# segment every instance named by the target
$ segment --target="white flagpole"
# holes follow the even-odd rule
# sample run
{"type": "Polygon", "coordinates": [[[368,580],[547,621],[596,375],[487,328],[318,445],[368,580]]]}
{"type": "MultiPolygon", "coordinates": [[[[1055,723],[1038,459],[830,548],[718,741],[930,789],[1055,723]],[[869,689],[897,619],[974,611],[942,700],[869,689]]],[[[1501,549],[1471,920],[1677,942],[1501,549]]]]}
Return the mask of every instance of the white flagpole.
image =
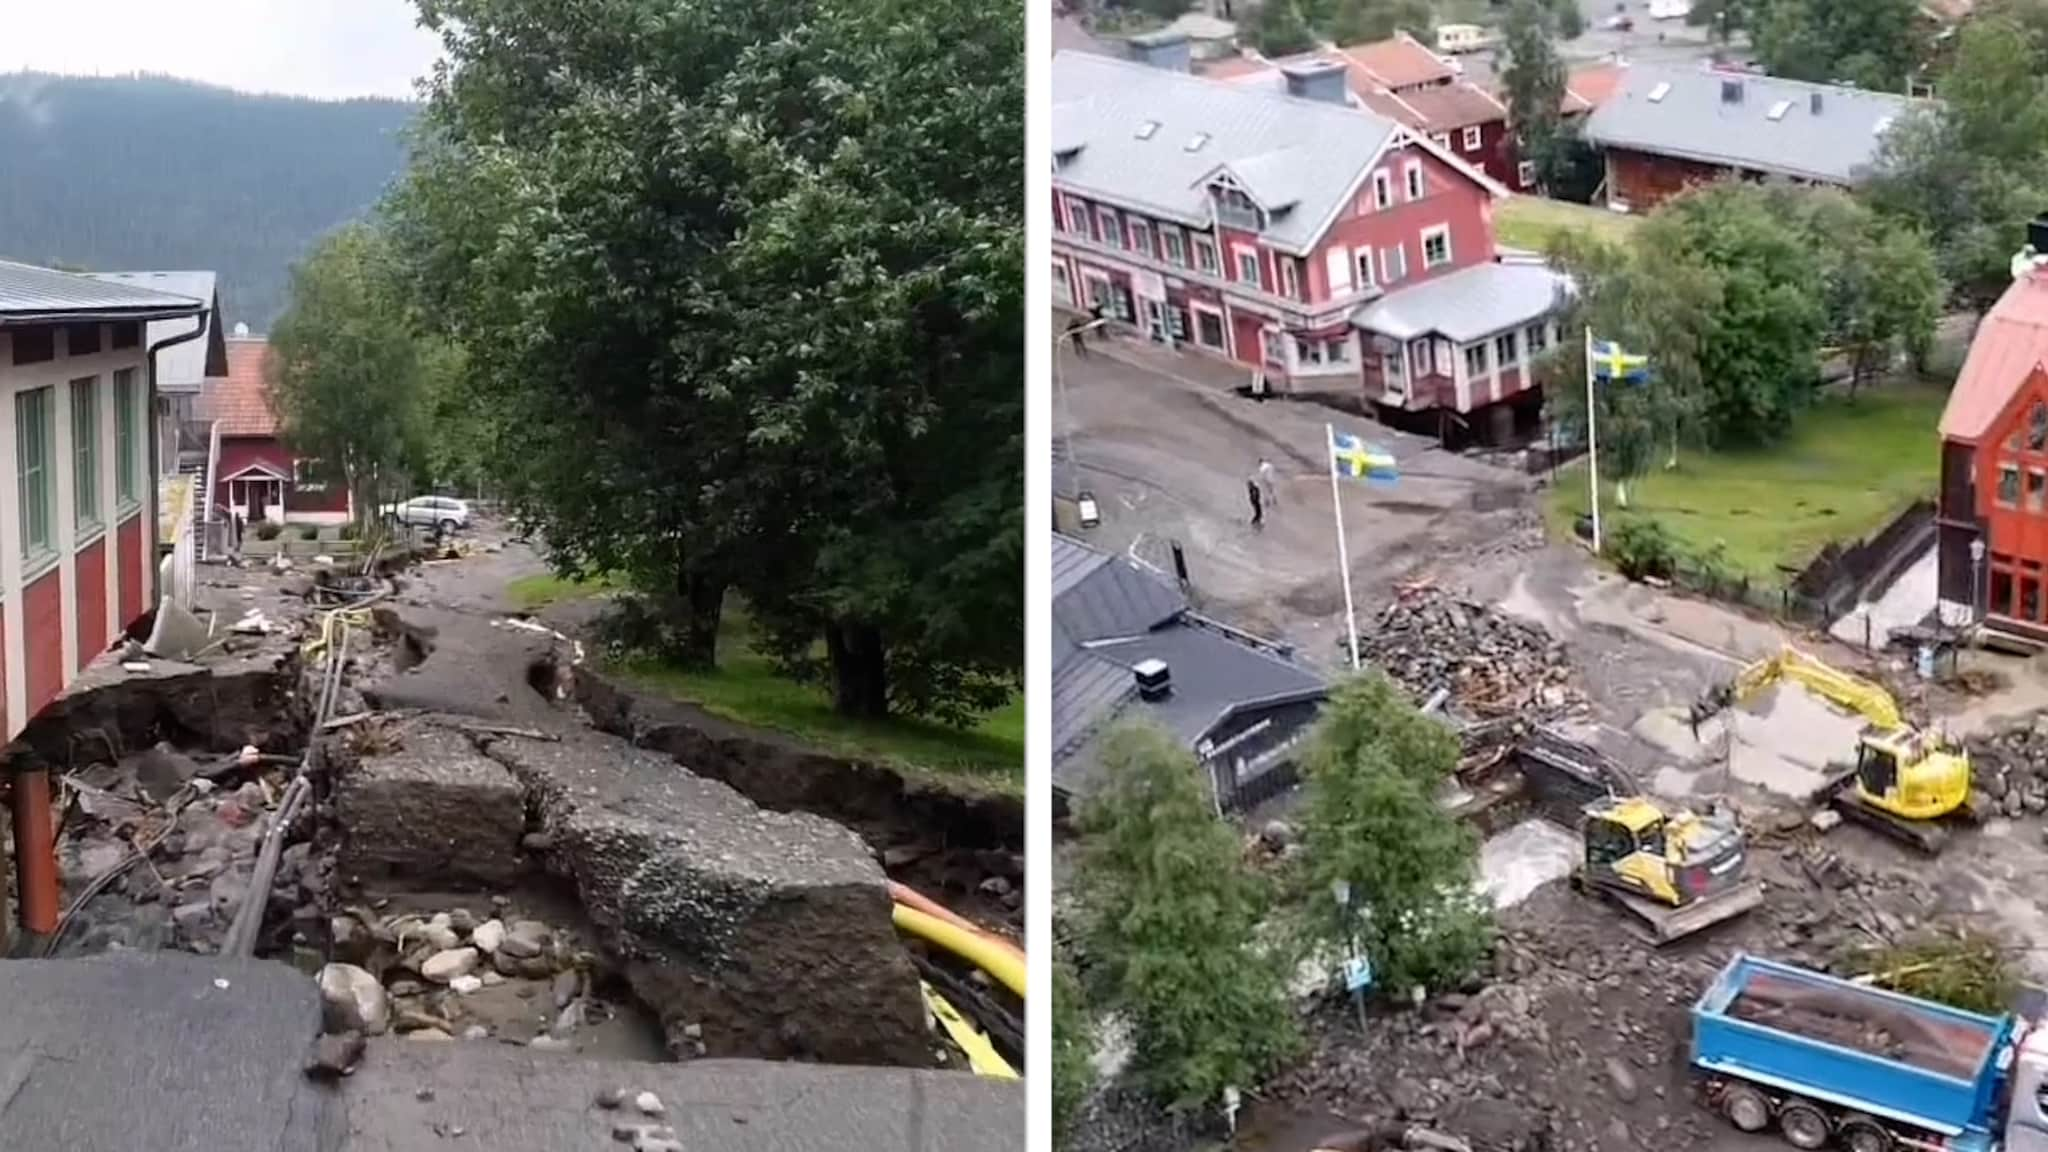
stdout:
{"type": "Polygon", "coordinates": [[[1326,456],[1331,479],[1337,544],[1345,604],[1347,635],[1352,670],[1357,672],[1361,668],[1351,577],[1341,505],[1341,488],[1336,465],[1336,448],[1333,424],[1326,424],[1326,456]]]}
{"type": "Polygon", "coordinates": [[[1601,553],[1602,541],[1600,514],[1600,496],[1597,461],[1596,405],[1593,339],[1589,325],[1584,330],[1589,462],[1589,479],[1591,499],[1592,544],[1595,554],[1601,553]]]}

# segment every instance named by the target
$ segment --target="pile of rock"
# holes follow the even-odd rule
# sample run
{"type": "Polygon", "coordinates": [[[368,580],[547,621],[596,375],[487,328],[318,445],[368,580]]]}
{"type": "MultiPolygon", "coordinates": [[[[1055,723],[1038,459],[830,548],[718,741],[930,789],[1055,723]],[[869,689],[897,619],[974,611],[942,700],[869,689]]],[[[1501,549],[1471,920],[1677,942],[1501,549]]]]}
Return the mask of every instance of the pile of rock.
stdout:
{"type": "Polygon", "coordinates": [[[1583,694],[1572,684],[1572,672],[1565,646],[1534,625],[1431,586],[1404,589],[1358,636],[1361,659],[1379,667],[1421,700],[1448,689],[1451,704],[1463,715],[1480,719],[1513,714],[1533,719],[1551,719],[1584,702],[1583,694]]]}
{"type": "Polygon", "coordinates": [[[1975,785],[2004,816],[2016,818],[2048,812],[2048,714],[2037,714],[2008,722],[1968,741],[1975,785]]]}

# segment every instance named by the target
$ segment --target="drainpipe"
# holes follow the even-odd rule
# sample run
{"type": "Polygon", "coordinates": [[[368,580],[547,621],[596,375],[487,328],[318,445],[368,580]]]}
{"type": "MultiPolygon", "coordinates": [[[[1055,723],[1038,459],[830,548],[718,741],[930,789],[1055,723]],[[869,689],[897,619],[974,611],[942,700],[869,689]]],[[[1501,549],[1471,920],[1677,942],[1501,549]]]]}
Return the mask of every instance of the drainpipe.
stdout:
{"type": "MultiPolygon", "coordinates": [[[[157,416],[158,382],[157,354],[164,349],[201,338],[208,332],[212,309],[203,309],[197,313],[195,328],[190,332],[165,338],[148,347],[146,358],[147,384],[147,410],[151,413],[153,425],[157,416]]],[[[147,542],[145,571],[156,573],[161,543],[159,536],[159,512],[153,488],[144,527],[147,542]]],[[[149,484],[157,485],[160,472],[160,436],[153,426],[149,438],[149,484]]],[[[154,594],[160,599],[164,591],[158,587],[154,594]]]]}

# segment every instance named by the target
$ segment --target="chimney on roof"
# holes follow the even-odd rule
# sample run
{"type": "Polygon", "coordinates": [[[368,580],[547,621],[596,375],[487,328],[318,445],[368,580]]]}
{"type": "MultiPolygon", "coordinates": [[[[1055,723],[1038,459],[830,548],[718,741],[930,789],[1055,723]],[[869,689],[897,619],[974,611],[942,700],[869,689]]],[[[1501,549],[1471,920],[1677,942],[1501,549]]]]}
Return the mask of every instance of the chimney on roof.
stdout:
{"type": "Polygon", "coordinates": [[[2013,257],[2010,263],[2010,274],[2015,281],[2029,276],[2048,265],[2048,210],[2038,214],[2027,223],[2027,242],[2013,257]]]}
{"type": "Polygon", "coordinates": [[[1153,67],[1185,73],[1192,70],[1192,50],[1187,33],[1166,29],[1130,36],[1124,40],[1127,55],[1134,61],[1153,67]]]}
{"type": "Polygon", "coordinates": [[[1312,58],[1282,65],[1281,70],[1285,78],[1289,95],[1300,98],[1347,106],[1349,102],[1346,69],[1342,64],[1319,58],[1312,58]]]}
{"type": "Polygon", "coordinates": [[[1820,116],[1824,109],[1824,94],[1819,91],[1815,91],[1810,94],[1809,106],[1811,115],[1820,116]]]}
{"type": "Polygon", "coordinates": [[[1721,82],[1721,101],[1725,104],[1739,104],[1743,102],[1744,88],[1742,80],[1735,78],[1723,78],[1721,82]]]}
{"type": "Polygon", "coordinates": [[[2027,242],[2037,253],[2048,254],[2048,210],[2037,213],[2028,223],[2026,231],[2027,242]]]}
{"type": "Polygon", "coordinates": [[[1134,665],[1132,670],[1141,700],[1154,701],[1162,700],[1171,694],[1172,689],[1169,664],[1157,658],[1147,658],[1134,665]]]}

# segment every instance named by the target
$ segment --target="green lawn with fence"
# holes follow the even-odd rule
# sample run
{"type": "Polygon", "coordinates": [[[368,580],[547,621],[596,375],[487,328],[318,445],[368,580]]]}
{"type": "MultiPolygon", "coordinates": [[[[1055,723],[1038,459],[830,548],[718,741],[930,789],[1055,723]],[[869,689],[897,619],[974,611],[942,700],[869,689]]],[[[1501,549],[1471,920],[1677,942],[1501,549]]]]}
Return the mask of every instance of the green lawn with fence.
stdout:
{"type": "MultiPolygon", "coordinates": [[[[1829,541],[1848,543],[1874,534],[1917,499],[1930,498],[1938,487],[1938,425],[1947,390],[1918,383],[1866,390],[1854,399],[1830,395],[1800,416],[1789,437],[1768,448],[1742,451],[1684,451],[1676,470],[1659,467],[1629,483],[1629,508],[1617,508],[1611,481],[1602,479],[1602,527],[1608,533],[1629,516],[1655,517],[1676,540],[1687,557],[1702,555],[1720,543],[1728,570],[1766,588],[1784,584],[1789,571],[1805,567],[1829,541]]],[[[1562,539],[1590,505],[1584,459],[1561,470],[1546,505],[1552,533],[1562,539]]]]}

